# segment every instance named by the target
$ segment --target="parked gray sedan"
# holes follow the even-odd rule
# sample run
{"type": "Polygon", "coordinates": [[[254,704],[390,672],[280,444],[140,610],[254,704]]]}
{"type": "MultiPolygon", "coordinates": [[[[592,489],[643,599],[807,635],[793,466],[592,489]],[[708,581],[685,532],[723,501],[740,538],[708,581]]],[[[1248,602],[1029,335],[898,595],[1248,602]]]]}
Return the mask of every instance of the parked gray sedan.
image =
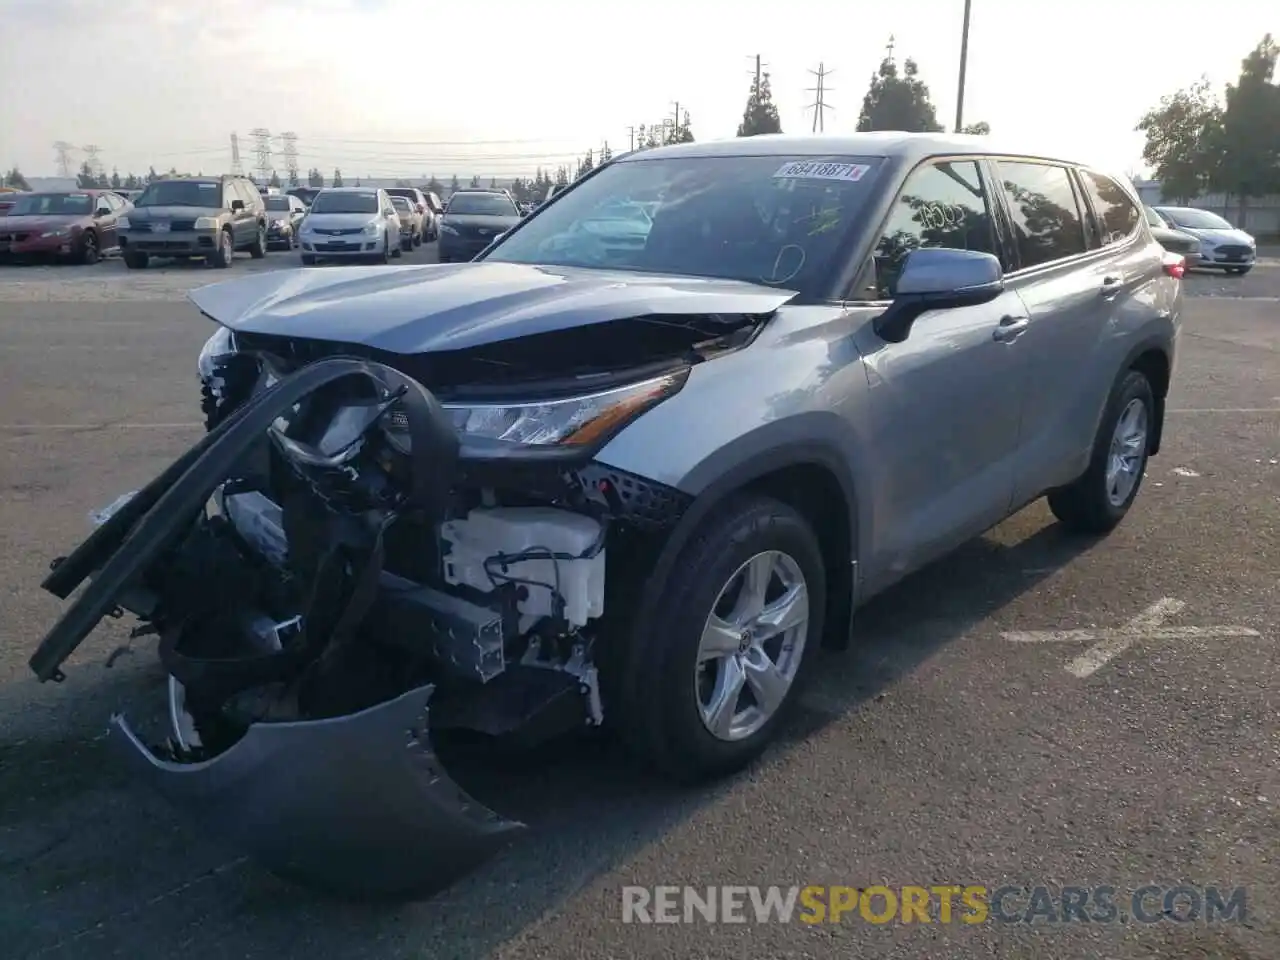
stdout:
{"type": "Polygon", "coordinates": [[[61,679],[63,664],[102,616],[126,608],[155,624],[169,684],[169,736],[147,742],[117,715],[110,740],[155,788],[273,870],[331,891],[399,895],[437,888],[497,850],[522,827],[462,792],[446,773],[429,728],[464,730],[524,745],[605,723],[653,767],[685,782],[723,775],[748,763],[774,738],[818,664],[818,647],[846,645],[866,599],[1042,496],[1067,530],[1096,537],[1119,524],[1138,497],[1148,457],[1159,452],[1180,324],[1183,260],[1157,245],[1126,182],[1067,160],[990,152],[982,138],[884,132],[843,137],[771,136],[672,146],[610,160],[466,263],[269,272],[196,290],[191,300],[216,326],[198,359],[210,434],[143,490],[106,511],[92,537],[54,566],[43,586],[62,599],[89,581],[30,659],[40,680],[61,679]],[[597,227],[639,204],[625,231],[597,227]]]}
{"type": "Polygon", "coordinates": [[[1177,230],[1196,238],[1200,245],[1199,256],[1188,264],[1199,268],[1216,268],[1231,274],[1244,275],[1250,271],[1256,259],[1256,240],[1248,233],[1235,227],[1225,219],[1207,210],[1186,207],[1156,206],[1155,211],[1177,230]]]}

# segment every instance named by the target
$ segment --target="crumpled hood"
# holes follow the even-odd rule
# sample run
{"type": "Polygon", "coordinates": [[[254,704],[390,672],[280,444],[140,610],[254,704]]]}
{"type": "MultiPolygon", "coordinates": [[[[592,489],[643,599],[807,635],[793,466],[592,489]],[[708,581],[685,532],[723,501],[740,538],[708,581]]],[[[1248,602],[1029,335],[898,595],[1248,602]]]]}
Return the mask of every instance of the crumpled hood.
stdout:
{"type": "Polygon", "coordinates": [[[90,218],[80,215],[47,215],[45,216],[24,216],[10,217],[0,216],[0,231],[7,232],[39,232],[71,226],[81,226],[90,218]]]}
{"type": "Polygon", "coordinates": [[[1178,231],[1189,234],[1201,240],[1209,241],[1216,244],[1228,243],[1248,245],[1252,245],[1254,241],[1250,235],[1241,230],[1235,229],[1206,229],[1186,227],[1176,227],[1178,231]]]}
{"type": "Polygon", "coordinates": [[[399,355],[454,350],[545,332],[647,315],[770,314],[796,296],[796,292],[737,281],[500,263],[481,262],[443,265],[350,267],[342,270],[280,270],[204,286],[189,293],[190,300],[206,315],[234,331],[351,343],[399,355]]]}

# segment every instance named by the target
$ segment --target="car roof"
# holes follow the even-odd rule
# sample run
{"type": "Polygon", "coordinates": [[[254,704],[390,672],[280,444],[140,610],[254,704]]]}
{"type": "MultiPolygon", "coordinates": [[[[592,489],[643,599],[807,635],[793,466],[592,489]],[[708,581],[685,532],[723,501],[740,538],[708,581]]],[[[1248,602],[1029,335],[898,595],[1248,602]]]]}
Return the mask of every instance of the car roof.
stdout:
{"type": "Polygon", "coordinates": [[[678,144],[631,152],[614,158],[614,162],[631,162],[667,157],[790,156],[857,156],[899,158],[913,163],[931,156],[946,154],[1002,155],[1042,159],[1088,166],[1092,165],[1076,159],[1020,149],[990,135],[876,131],[851,134],[771,134],[678,144]]]}
{"type": "Polygon", "coordinates": [[[322,188],[322,192],[360,193],[375,193],[379,190],[384,188],[369,186],[349,187],[344,186],[340,187],[328,187],[322,188]]]}

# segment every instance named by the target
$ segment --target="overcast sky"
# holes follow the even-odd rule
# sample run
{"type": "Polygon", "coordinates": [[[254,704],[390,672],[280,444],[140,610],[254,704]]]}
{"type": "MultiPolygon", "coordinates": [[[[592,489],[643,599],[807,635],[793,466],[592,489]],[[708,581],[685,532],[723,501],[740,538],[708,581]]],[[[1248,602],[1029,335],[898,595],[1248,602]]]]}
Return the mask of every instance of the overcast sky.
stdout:
{"type": "MultiPolygon", "coordinates": [[[[246,168],[253,166],[250,129],[297,132],[300,166],[370,176],[530,173],[537,164],[552,166],[608,141],[613,150],[628,147],[628,125],[661,121],[676,101],[689,110],[697,139],[732,136],[743,111],[754,53],[764,54],[785,131],[810,130],[811,71],[822,61],[830,71],[826,132],[852,131],[870,77],[892,33],[899,54],[916,58],[944,125],[953,122],[963,0],[678,0],[491,0],[474,6],[405,0],[0,0],[0,163],[38,176],[55,173],[54,141],[99,146],[105,169],[219,171],[230,167],[230,133],[238,132],[246,168]]],[[[965,121],[986,120],[1003,139],[1125,171],[1139,168],[1142,141],[1132,126],[1158,98],[1207,74],[1218,84],[1236,78],[1240,61],[1268,29],[1280,33],[1280,5],[1256,0],[1214,7],[1190,0],[1139,3],[1134,0],[973,0],[965,121]]],[[[274,166],[285,169],[278,138],[274,166]]]]}

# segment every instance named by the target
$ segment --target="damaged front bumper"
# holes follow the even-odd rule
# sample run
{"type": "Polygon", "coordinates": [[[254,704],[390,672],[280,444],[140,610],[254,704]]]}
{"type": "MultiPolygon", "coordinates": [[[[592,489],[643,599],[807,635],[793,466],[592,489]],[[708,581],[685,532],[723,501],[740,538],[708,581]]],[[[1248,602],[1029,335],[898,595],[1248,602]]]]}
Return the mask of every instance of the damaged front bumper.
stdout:
{"type": "MultiPolygon", "coordinates": [[[[184,750],[177,730],[166,747],[148,747],[121,715],[111,718],[110,738],[139,773],[189,817],[282,876],[322,890],[355,898],[414,895],[432,892],[478,865],[524,826],[480,805],[444,772],[428,737],[428,706],[436,687],[428,682],[352,710],[266,714],[250,722],[226,747],[184,750]]],[[[416,442],[415,469],[449,472],[456,442],[448,425],[434,421],[431,396],[395,373],[364,361],[337,358],[307,367],[245,403],[149,486],[103,511],[90,538],[55,565],[43,586],[65,599],[87,579],[88,583],[31,657],[30,666],[41,680],[62,680],[61,665],[103,617],[124,607],[139,615],[161,639],[161,652],[171,673],[184,683],[225,681],[229,666],[250,671],[264,689],[329,656],[329,646],[309,658],[295,649],[257,645],[246,658],[246,632],[212,653],[206,644],[219,630],[207,628],[204,649],[174,651],[172,644],[195,632],[183,610],[166,609],[166,590],[194,542],[209,550],[205,504],[252,452],[271,425],[317,390],[344,378],[361,377],[398,385],[416,442]]],[[[430,513],[436,484],[421,474],[411,486],[419,500],[401,507],[430,513]]],[[[184,571],[188,583],[199,582],[199,569],[184,571]]],[[[341,609],[330,610],[331,618],[342,624],[341,609]]],[[[227,589],[212,578],[209,590],[227,589]]],[[[342,680],[343,663],[330,672],[342,680]]]]}
{"type": "Polygon", "coordinates": [[[309,722],[253,724],[237,743],[213,760],[184,764],[158,758],[139,738],[121,715],[111,718],[110,740],[143,778],[183,812],[278,875],[339,895],[375,897],[428,894],[447,885],[491,856],[524,825],[499,816],[470,797],[444,771],[427,737],[429,686],[352,715],[309,722]]]}

